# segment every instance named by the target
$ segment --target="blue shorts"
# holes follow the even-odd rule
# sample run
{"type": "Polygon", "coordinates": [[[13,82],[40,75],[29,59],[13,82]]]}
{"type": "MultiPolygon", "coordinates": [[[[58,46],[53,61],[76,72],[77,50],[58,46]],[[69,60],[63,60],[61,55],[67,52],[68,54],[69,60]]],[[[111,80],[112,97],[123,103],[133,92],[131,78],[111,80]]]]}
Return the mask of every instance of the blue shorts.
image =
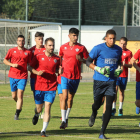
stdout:
{"type": "Polygon", "coordinates": [[[136,99],[139,100],[140,100],[140,82],[136,82],[136,99]]]}
{"type": "Polygon", "coordinates": [[[76,93],[80,80],[81,79],[69,79],[65,77],[61,76],[61,84],[62,90],[64,89],[68,89],[71,91],[69,92],[76,93]]]}
{"type": "Polygon", "coordinates": [[[117,77],[116,86],[119,86],[121,88],[119,89],[125,90],[126,89],[127,81],[128,78],[126,77],[119,77],[118,79],[117,77]]]}
{"type": "Polygon", "coordinates": [[[93,90],[94,88],[93,92],[94,96],[94,100],[98,100],[102,98],[102,97],[106,95],[113,96],[115,97],[116,91],[116,81],[102,81],[94,80],[93,90]]]}
{"type": "Polygon", "coordinates": [[[62,89],[61,84],[58,84],[57,88],[58,92],[58,96],[60,94],[62,94],[62,89]]]}
{"type": "Polygon", "coordinates": [[[27,80],[28,79],[20,79],[10,78],[10,82],[11,92],[17,91],[17,89],[23,90],[24,91],[26,86],[27,80]]]}
{"type": "Polygon", "coordinates": [[[56,92],[57,91],[43,91],[35,90],[35,96],[34,94],[35,99],[35,103],[38,104],[43,104],[45,100],[47,102],[53,103],[55,98],[56,92]]]}
{"type": "Polygon", "coordinates": [[[34,93],[35,89],[35,78],[30,78],[30,83],[31,89],[34,93]]]}

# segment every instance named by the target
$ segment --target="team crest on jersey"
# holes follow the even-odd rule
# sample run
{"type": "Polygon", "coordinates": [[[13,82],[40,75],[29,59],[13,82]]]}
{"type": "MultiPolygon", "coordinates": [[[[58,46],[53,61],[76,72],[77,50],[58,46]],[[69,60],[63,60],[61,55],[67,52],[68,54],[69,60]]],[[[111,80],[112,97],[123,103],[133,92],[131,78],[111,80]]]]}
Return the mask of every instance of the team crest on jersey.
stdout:
{"type": "Polygon", "coordinates": [[[44,60],[44,58],[41,59],[44,60]]]}
{"type": "Polygon", "coordinates": [[[64,47],[65,51],[67,48],[68,47],[64,47]]]}
{"type": "Polygon", "coordinates": [[[54,60],[55,64],[57,61],[55,58],[54,60]]]}
{"type": "Polygon", "coordinates": [[[16,53],[16,51],[13,52],[16,53]]]}
{"type": "Polygon", "coordinates": [[[78,48],[75,49],[77,53],[79,50],[78,48]]]}
{"type": "Polygon", "coordinates": [[[126,56],[126,53],[123,53],[124,56],[126,56]]]}
{"type": "Polygon", "coordinates": [[[32,50],[32,53],[34,53],[34,50],[32,50]]]}
{"type": "Polygon", "coordinates": [[[27,55],[26,51],[24,54],[27,55]]]}

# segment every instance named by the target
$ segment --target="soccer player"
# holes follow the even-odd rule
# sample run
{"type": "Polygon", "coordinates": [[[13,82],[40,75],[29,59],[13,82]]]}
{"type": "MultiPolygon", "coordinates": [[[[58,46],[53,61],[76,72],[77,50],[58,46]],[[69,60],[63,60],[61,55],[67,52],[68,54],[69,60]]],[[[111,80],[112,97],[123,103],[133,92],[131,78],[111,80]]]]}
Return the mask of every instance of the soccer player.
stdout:
{"type": "Polygon", "coordinates": [[[101,106],[103,97],[105,96],[106,105],[106,109],[105,113],[103,117],[103,122],[99,137],[101,139],[106,139],[105,134],[104,136],[105,131],[110,119],[111,115],[112,105],[116,92],[115,88],[116,86],[116,80],[118,76],[119,76],[123,69],[123,67],[119,68],[121,67],[117,65],[121,65],[121,60],[122,50],[119,46],[115,45],[116,33],[115,31],[111,29],[106,32],[106,38],[105,36],[106,42],[98,45],[93,48],[89,54],[89,56],[86,62],[87,66],[94,70],[95,72],[93,77],[94,81],[93,89],[94,95],[94,102],[92,106],[92,113],[90,118],[89,119],[89,125],[91,128],[94,124],[96,118],[97,112],[97,111],[100,107],[101,106]],[[93,60],[95,60],[94,64],[93,65],[93,60]]]}
{"type": "Polygon", "coordinates": [[[140,109],[139,111],[140,105],[140,49],[138,50],[137,51],[131,59],[130,61],[135,68],[136,70],[136,99],[135,103],[136,107],[136,113],[139,114],[140,109]],[[137,61],[139,62],[136,62],[137,61]]]}
{"type": "MultiPolygon", "coordinates": [[[[45,49],[43,44],[43,40],[44,34],[40,32],[36,32],[35,37],[35,39],[36,45],[30,48],[29,50],[30,50],[32,54],[32,58],[31,58],[32,60],[34,56],[38,54],[41,54],[45,52],[45,49]]],[[[30,79],[30,83],[31,89],[33,92],[33,96],[34,94],[34,88],[36,75],[32,73],[31,72],[30,79]]]]}
{"type": "Polygon", "coordinates": [[[130,64],[130,60],[132,57],[132,52],[126,48],[127,44],[127,40],[128,41],[126,37],[121,37],[120,40],[119,45],[122,49],[122,64],[124,68],[122,73],[121,74],[117,79],[116,84],[116,94],[114,102],[113,100],[112,110],[112,114],[110,115],[114,116],[116,112],[116,106],[117,96],[118,86],[119,88],[119,105],[118,116],[123,116],[123,106],[124,96],[124,92],[126,88],[128,76],[128,68],[131,68],[132,66],[131,62],[130,64]]]}
{"type": "MultiPolygon", "coordinates": [[[[36,45],[30,48],[29,50],[30,50],[32,54],[32,58],[31,58],[32,60],[34,56],[40,54],[44,53],[45,51],[45,49],[43,43],[44,34],[41,32],[36,32],[35,35],[35,39],[36,45]]],[[[31,89],[33,92],[33,96],[34,94],[35,88],[34,90],[36,75],[32,73],[31,72],[30,79],[30,83],[31,89]]],[[[43,109],[42,112],[40,114],[40,118],[43,118],[43,109]]]]}
{"type": "Polygon", "coordinates": [[[74,96],[77,90],[79,84],[81,72],[81,62],[85,63],[87,58],[88,58],[88,53],[86,48],[82,45],[78,43],[77,43],[79,32],[79,30],[75,28],[71,28],[69,31],[69,39],[71,40],[60,47],[59,55],[62,60],[63,57],[63,63],[62,67],[63,69],[63,73],[61,76],[61,84],[63,95],[61,107],[61,111],[62,121],[60,128],[61,129],[65,129],[67,125],[68,121],[68,117],[72,107],[73,101],[74,96]],[[66,106],[68,107],[66,110],[66,106]],[[68,103],[67,101],[68,99],[68,103]],[[84,58],[86,59],[83,59],[84,58]]]}
{"type": "Polygon", "coordinates": [[[57,86],[57,78],[55,72],[58,71],[60,62],[60,58],[53,53],[54,49],[54,39],[50,37],[45,40],[45,50],[44,54],[39,54],[34,57],[31,62],[28,70],[31,72],[32,72],[37,75],[35,82],[35,101],[36,105],[35,114],[32,120],[33,125],[36,125],[38,121],[39,115],[40,111],[41,112],[43,104],[45,104],[45,111],[43,121],[43,127],[41,131],[41,135],[42,137],[46,137],[46,136],[45,132],[50,120],[50,114],[51,106],[53,103],[55,98],[57,86]]]}
{"type": "Polygon", "coordinates": [[[31,57],[31,52],[25,48],[24,49],[25,39],[23,35],[19,35],[17,38],[17,45],[19,46],[9,49],[8,51],[3,62],[7,65],[10,66],[9,75],[8,75],[10,78],[10,85],[12,94],[12,98],[15,100],[16,104],[16,112],[14,118],[16,120],[20,119],[19,118],[19,115],[22,109],[23,101],[23,95],[27,81],[28,74],[27,71],[27,64],[30,63],[31,57]],[[11,61],[8,61],[9,60],[11,61]]]}

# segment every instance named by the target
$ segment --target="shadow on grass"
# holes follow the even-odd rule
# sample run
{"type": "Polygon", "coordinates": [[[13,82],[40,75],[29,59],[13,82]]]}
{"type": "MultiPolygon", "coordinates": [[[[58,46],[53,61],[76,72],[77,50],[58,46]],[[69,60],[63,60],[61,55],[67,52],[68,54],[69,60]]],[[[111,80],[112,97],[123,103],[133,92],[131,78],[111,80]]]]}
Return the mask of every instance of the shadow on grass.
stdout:
{"type": "MultiPolygon", "coordinates": [[[[87,117],[68,117],[71,119],[89,119],[90,117],[91,116],[87,117]]],[[[53,116],[50,118],[56,118],[60,119],[62,117],[60,116],[53,116]]]]}

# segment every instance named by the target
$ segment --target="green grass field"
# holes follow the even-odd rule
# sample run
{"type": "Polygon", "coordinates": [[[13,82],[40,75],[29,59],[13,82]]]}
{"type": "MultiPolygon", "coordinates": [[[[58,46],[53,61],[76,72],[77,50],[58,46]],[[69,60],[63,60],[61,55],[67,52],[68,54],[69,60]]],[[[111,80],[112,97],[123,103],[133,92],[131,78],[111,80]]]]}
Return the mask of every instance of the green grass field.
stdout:
{"type": "MultiPolygon", "coordinates": [[[[69,126],[64,130],[59,130],[60,122],[60,118],[61,114],[59,106],[59,98],[57,94],[54,102],[52,106],[51,115],[51,119],[48,127],[46,132],[49,137],[43,138],[40,135],[40,131],[42,128],[43,121],[40,119],[36,126],[32,125],[32,118],[34,114],[34,110],[35,106],[34,101],[31,90],[29,85],[27,85],[24,96],[24,102],[23,106],[22,111],[19,118],[21,120],[14,120],[15,109],[16,105],[11,96],[10,87],[9,85],[0,85],[0,140],[4,139],[11,140],[30,140],[32,139],[37,140],[41,139],[58,140],[73,140],[86,139],[84,140],[93,139],[98,139],[99,134],[102,123],[102,112],[103,108],[102,107],[98,110],[98,114],[95,123],[93,127],[88,127],[88,120],[91,114],[91,106],[93,102],[92,83],[80,83],[80,85],[76,95],[75,95],[73,107],[70,113],[69,120],[69,126]]],[[[111,139],[120,140],[140,140],[140,130],[139,126],[140,116],[135,113],[135,82],[129,82],[125,94],[125,99],[123,108],[124,110],[124,117],[117,117],[118,113],[117,111],[116,116],[112,117],[107,128],[106,132],[106,136],[111,139]]],[[[118,108],[118,100],[117,102],[117,110],[118,108]]]]}

